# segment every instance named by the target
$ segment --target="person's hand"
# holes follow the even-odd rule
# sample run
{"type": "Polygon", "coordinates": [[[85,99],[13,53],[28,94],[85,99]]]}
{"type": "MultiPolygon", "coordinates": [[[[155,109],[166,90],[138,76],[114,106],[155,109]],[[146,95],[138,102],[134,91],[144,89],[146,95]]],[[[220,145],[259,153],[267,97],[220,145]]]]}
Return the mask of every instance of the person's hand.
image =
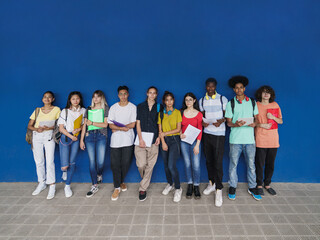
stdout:
{"type": "Polygon", "coordinates": [[[85,145],[84,141],[80,141],[80,149],[85,150],[85,145]]]}
{"type": "Polygon", "coordinates": [[[248,126],[253,128],[256,127],[257,124],[254,122],[248,125],[248,126]]]}
{"type": "Polygon", "coordinates": [[[158,137],[155,142],[155,144],[157,147],[160,143],[160,138],[158,137]]]}
{"type": "Polygon", "coordinates": [[[81,128],[77,128],[73,130],[72,133],[74,135],[81,131],[81,128]]]}
{"type": "Polygon", "coordinates": [[[247,122],[240,120],[242,121],[236,121],[235,123],[235,127],[241,127],[247,122]]]}
{"type": "Polygon", "coordinates": [[[225,118],[220,118],[222,119],[218,119],[215,126],[217,127],[221,127],[219,126],[226,121],[225,118]]]}
{"type": "Polygon", "coordinates": [[[182,139],[186,138],[186,135],[185,134],[181,134],[180,137],[182,139]]]}
{"type": "Polygon", "coordinates": [[[127,127],[121,127],[120,129],[121,131],[125,131],[125,132],[129,131],[129,128],[127,127]]]}
{"type": "Polygon", "coordinates": [[[72,141],[77,141],[79,139],[77,137],[73,136],[71,138],[72,141]]]}
{"type": "Polygon", "coordinates": [[[43,127],[39,127],[35,130],[39,133],[41,133],[45,130],[44,129],[43,127]]]}
{"type": "Polygon", "coordinates": [[[275,116],[270,113],[267,113],[267,118],[273,120],[275,119],[275,116]]]}
{"type": "Polygon", "coordinates": [[[167,144],[162,144],[162,147],[163,151],[168,151],[168,147],[167,144]]]}
{"type": "Polygon", "coordinates": [[[92,121],[91,121],[87,119],[86,124],[88,126],[92,125],[92,121]]]}
{"type": "Polygon", "coordinates": [[[202,125],[204,127],[208,127],[209,125],[209,123],[205,123],[203,120],[202,125]]]}
{"type": "Polygon", "coordinates": [[[196,145],[193,150],[194,154],[197,155],[199,154],[199,146],[196,145]]]}
{"type": "Polygon", "coordinates": [[[158,134],[161,136],[159,137],[163,138],[167,135],[163,132],[162,132],[158,134]]]}
{"type": "Polygon", "coordinates": [[[268,130],[271,128],[272,124],[273,123],[269,123],[267,124],[260,124],[261,127],[268,130]]]}
{"type": "Polygon", "coordinates": [[[139,147],[141,148],[145,148],[146,146],[145,142],[142,138],[140,141],[139,139],[139,147]]]}
{"type": "Polygon", "coordinates": [[[49,127],[45,125],[44,124],[43,129],[44,131],[51,130],[53,129],[49,127]]]}

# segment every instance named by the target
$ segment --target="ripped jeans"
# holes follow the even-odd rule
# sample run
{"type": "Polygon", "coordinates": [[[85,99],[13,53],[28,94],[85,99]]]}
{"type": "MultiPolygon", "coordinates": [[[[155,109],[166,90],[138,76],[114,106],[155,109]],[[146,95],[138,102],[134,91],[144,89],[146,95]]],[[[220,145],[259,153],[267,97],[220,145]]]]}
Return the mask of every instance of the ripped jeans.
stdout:
{"type": "Polygon", "coordinates": [[[67,176],[66,185],[70,185],[75,169],[76,157],[79,150],[79,140],[75,141],[75,142],[70,139],[63,134],[62,135],[59,144],[61,166],[61,168],[66,167],[68,167],[67,172],[67,176]]]}

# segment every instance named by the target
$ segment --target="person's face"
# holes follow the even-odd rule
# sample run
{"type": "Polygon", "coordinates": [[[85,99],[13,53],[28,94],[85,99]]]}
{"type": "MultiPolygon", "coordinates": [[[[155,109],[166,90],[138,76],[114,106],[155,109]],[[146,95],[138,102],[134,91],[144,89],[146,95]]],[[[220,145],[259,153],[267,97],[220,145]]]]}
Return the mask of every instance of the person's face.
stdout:
{"type": "Polygon", "coordinates": [[[157,97],[157,91],[154,89],[152,88],[148,90],[147,94],[148,100],[154,101],[157,97]]]}
{"type": "Polygon", "coordinates": [[[210,96],[214,95],[216,90],[216,86],[213,82],[209,82],[206,86],[206,90],[209,96],[210,96]]]}
{"type": "Polygon", "coordinates": [[[45,93],[42,99],[42,102],[45,104],[51,104],[54,100],[53,96],[49,93],[45,93]]]}
{"type": "Polygon", "coordinates": [[[194,105],[195,101],[196,100],[191,97],[192,96],[187,96],[185,99],[185,103],[187,107],[192,107],[194,105]]]}
{"type": "Polygon", "coordinates": [[[243,96],[245,91],[245,87],[244,86],[242,83],[237,83],[233,89],[237,96],[243,96]]]}
{"type": "Polygon", "coordinates": [[[170,96],[167,96],[165,100],[165,104],[167,108],[172,108],[174,103],[174,99],[170,96]]]}
{"type": "Polygon", "coordinates": [[[80,103],[80,97],[77,95],[73,95],[70,100],[70,101],[72,105],[72,106],[77,107],[80,103]]]}
{"type": "Polygon", "coordinates": [[[271,96],[271,94],[266,92],[267,91],[263,91],[262,94],[262,100],[266,100],[269,101],[271,96]]]}
{"type": "Polygon", "coordinates": [[[97,94],[94,94],[93,99],[92,99],[94,104],[100,104],[102,100],[102,97],[97,94]]]}
{"type": "Polygon", "coordinates": [[[118,94],[118,96],[121,102],[127,102],[128,100],[129,94],[127,90],[120,90],[118,94]]]}

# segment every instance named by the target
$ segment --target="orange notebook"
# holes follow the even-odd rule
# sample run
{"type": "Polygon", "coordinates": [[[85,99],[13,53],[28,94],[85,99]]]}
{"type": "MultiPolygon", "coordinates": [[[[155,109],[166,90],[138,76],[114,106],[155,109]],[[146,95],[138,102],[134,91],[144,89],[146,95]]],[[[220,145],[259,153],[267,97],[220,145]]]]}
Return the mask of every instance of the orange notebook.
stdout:
{"type": "MultiPolygon", "coordinates": [[[[278,118],[279,116],[279,108],[275,108],[277,109],[267,109],[267,113],[270,113],[274,116],[278,118]]],[[[278,123],[275,121],[271,119],[268,119],[268,123],[271,123],[272,125],[270,129],[268,130],[274,129],[278,129],[278,123]]]]}

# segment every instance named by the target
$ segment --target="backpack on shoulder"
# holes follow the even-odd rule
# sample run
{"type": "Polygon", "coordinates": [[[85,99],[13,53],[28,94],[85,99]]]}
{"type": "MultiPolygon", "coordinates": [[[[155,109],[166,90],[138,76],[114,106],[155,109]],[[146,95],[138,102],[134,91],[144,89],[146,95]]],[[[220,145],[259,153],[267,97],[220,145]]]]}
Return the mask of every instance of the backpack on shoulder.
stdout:
{"type": "MultiPolygon", "coordinates": [[[[25,139],[28,144],[31,144],[31,148],[32,147],[33,131],[31,130],[27,127],[27,130],[25,139]]],[[[35,111],[35,118],[33,126],[35,125],[36,121],[40,111],[40,108],[36,108],[35,111]]]]}
{"type": "MultiPolygon", "coordinates": [[[[59,130],[59,125],[57,124],[58,122],[58,118],[55,122],[55,126],[52,134],[53,139],[57,145],[58,144],[59,144],[61,136],[62,136],[62,134],[59,130]]],[[[68,113],[67,108],[66,110],[66,116],[65,121],[67,121],[68,113]]]]}
{"type": "MultiPolygon", "coordinates": [[[[232,114],[234,114],[235,102],[234,98],[233,98],[230,100],[231,104],[232,114]]],[[[253,118],[254,116],[254,112],[256,103],[254,99],[250,97],[251,103],[252,103],[253,111],[253,118]]]]}

